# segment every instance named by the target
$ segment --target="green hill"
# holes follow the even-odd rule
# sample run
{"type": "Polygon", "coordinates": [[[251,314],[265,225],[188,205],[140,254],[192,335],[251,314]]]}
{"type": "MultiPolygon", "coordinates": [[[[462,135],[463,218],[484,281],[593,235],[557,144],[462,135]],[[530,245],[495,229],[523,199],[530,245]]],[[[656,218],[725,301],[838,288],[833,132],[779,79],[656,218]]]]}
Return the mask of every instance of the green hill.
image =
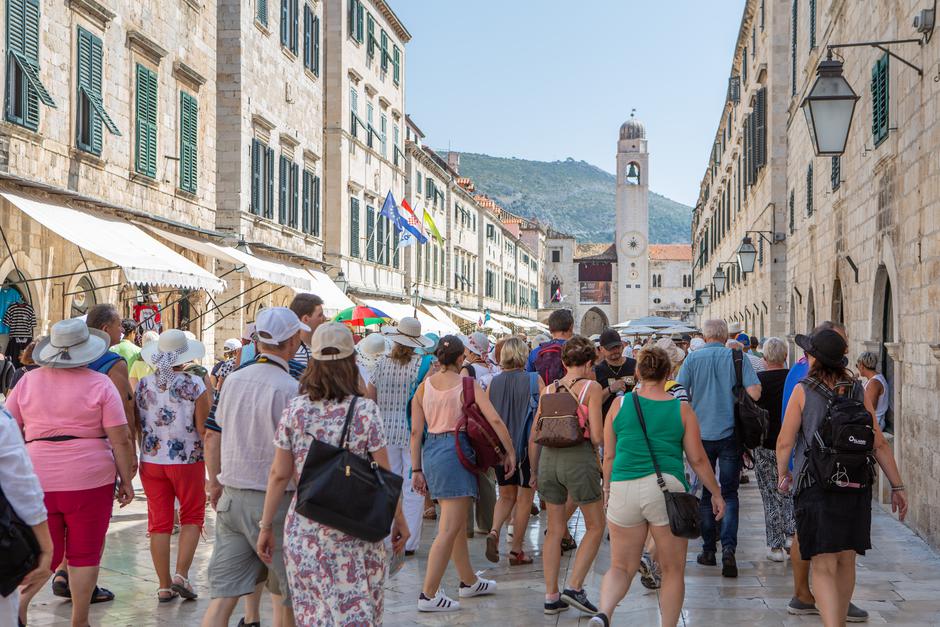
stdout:
{"type": "MultiPolygon", "coordinates": [[[[511,212],[536,219],[557,230],[572,235],[580,241],[613,241],[616,181],[614,176],[586,162],[569,159],[562,161],[546,162],[496,157],[471,153],[460,153],[460,175],[471,178],[478,192],[484,193],[511,212]]],[[[692,208],[650,191],[650,242],[655,243],[686,243],[690,241],[692,208]]]]}

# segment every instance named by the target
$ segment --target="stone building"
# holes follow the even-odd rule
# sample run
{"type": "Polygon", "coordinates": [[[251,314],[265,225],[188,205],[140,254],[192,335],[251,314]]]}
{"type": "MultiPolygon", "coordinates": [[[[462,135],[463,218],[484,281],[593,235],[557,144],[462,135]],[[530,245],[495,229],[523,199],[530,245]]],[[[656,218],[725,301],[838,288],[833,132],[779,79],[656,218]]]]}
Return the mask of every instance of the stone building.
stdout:
{"type": "Polygon", "coordinates": [[[783,2],[768,3],[763,0],[752,0],[746,3],[731,66],[727,97],[719,116],[719,122],[694,214],[692,235],[695,284],[698,301],[705,292],[701,319],[716,317],[739,323],[749,332],[761,337],[785,334],[787,306],[786,269],[788,244],[786,240],[786,197],[787,129],[790,122],[788,91],[776,87],[788,76],[789,13],[783,2]],[[737,252],[746,236],[758,252],[753,273],[743,274],[737,262],[737,252]],[[716,273],[725,280],[714,280],[716,273]]]}
{"type": "Polygon", "coordinates": [[[649,158],[645,126],[632,115],[621,127],[617,143],[616,228],[614,243],[580,243],[568,235],[549,229],[544,245],[542,285],[547,297],[541,304],[540,319],[546,318],[554,308],[570,308],[575,319],[575,330],[585,335],[599,334],[606,327],[659,312],[675,319],[687,319],[692,309],[692,285],[688,277],[691,267],[690,245],[676,244],[655,248],[649,244],[649,158]]]}
{"type": "MultiPolygon", "coordinates": [[[[0,279],[7,298],[20,298],[33,309],[37,322],[33,334],[44,334],[54,321],[81,314],[96,302],[115,302],[125,317],[158,308],[164,324],[190,328],[211,343],[216,312],[209,310],[207,294],[216,294],[226,285],[209,270],[214,262],[192,251],[163,245],[145,225],[197,233],[214,227],[216,219],[216,2],[175,0],[104,4],[95,0],[73,0],[53,3],[34,0],[9,0],[4,7],[6,93],[0,131],[0,225],[5,249],[0,254],[0,279]]],[[[0,332],[5,346],[7,327],[0,332]]]]}
{"type": "MultiPolygon", "coordinates": [[[[929,26],[915,32],[914,17],[923,23],[924,3],[911,0],[858,3],[834,0],[765,3],[755,0],[747,2],[737,54],[745,41],[764,38],[772,49],[758,73],[765,70],[770,116],[777,112],[783,119],[770,125],[782,133],[771,154],[782,161],[784,194],[774,181],[775,230],[786,234],[785,266],[771,265],[772,278],[755,297],[783,307],[784,321],[773,318],[771,332],[792,337],[829,318],[845,323],[849,339],[849,365],[866,349],[880,355],[879,368],[888,378],[891,404],[888,429],[910,499],[908,524],[935,545],[940,544],[940,480],[933,443],[940,435],[940,425],[935,418],[940,396],[937,374],[940,357],[940,314],[934,305],[940,297],[940,172],[936,165],[940,136],[936,102],[940,101],[940,84],[932,79],[940,45],[929,26]],[[830,45],[870,41],[920,38],[920,42],[883,45],[911,66],[877,48],[865,46],[835,49],[844,60],[843,75],[858,96],[844,152],[838,157],[816,157],[800,104],[814,82],[816,69],[830,45]],[[781,301],[777,282],[786,284],[781,301]]],[[[696,286],[703,290],[708,279],[696,270],[696,286]]],[[[889,497],[884,480],[878,497],[884,502],[889,497]]]]}
{"type": "Polygon", "coordinates": [[[344,273],[351,295],[408,297],[402,254],[398,247],[398,234],[393,222],[379,213],[389,191],[398,203],[404,198],[406,180],[404,143],[405,126],[406,44],[412,37],[385,0],[323,0],[325,57],[324,62],[324,225],[325,259],[344,273]]]}

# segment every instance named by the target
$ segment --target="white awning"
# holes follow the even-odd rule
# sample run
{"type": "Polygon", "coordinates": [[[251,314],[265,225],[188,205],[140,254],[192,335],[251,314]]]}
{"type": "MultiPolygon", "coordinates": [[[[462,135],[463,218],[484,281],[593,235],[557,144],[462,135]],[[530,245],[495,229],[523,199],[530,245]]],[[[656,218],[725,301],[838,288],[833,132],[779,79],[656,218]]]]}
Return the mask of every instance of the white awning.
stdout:
{"type": "Polygon", "coordinates": [[[537,321],[520,317],[513,320],[516,325],[526,329],[533,329],[541,331],[548,331],[548,327],[542,323],[537,322],[537,321]]]}
{"type": "Polygon", "coordinates": [[[324,302],[323,306],[324,314],[331,318],[343,310],[356,305],[333,281],[326,273],[318,270],[309,270],[315,282],[312,292],[321,298],[324,302]]]}
{"type": "Polygon", "coordinates": [[[518,320],[509,316],[505,315],[499,313],[491,312],[490,316],[498,321],[506,323],[514,324],[518,324],[518,320]]]}
{"type": "Polygon", "coordinates": [[[303,268],[265,259],[240,251],[233,247],[219,245],[211,242],[195,239],[152,227],[148,225],[147,228],[159,236],[178,245],[229,263],[242,266],[251,278],[301,290],[312,292],[315,281],[303,268]]]}
{"type": "Polygon", "coordinates": [[[482,315],[478,312],[471,312],[453,307],[441,305],[441,308],[445,311],[458,318],[471,322],[479,324],[480,320],[482,319],[482,315]]]}
{"type": "Polygon", "coordinates": [[[233,264],[243,266],[250,277],[254,279],[293,288],[295,291],[315,294],[324,300],[324,314],[331,317],[342,310],[355,305],[324,272],[317,270],[308,270],[290,263],[266,259],[258,256],[240,251],[233,247],[219,245],[211,242],[195,239],[147,226],[151,230],[159,236],[179,245],[233,264]]]}
{"type": "Polygon", "coordinates": [[[439,322],[444,328],[448,329],[447,334],[459,334],[460,332],[459,326],[453,322],[441,308],[435,305],[423,304],[422,306],[427,310],[429,314],[439,322]]]}
{"type": "Polygon", "coordinates": [[[483,328],[499,333],[508,334],[512,334],[512,329],[491,318],[484,323],[483,328]]]}
{"type": "Polygon", "coordinates": [[[420,310],[416,312],[414,308],[409,304],[391,302],[377,299],[362,299],[364,304],[367,306],[376,308],[387,314],[396,321],[400,322],[402,318],[409,317],[415,317],[420,321],[422,333],[434,333],[438,335],[445,335],[452,332],[450,329],[434,318],[420,310]]]}
{"type": "Polygon", "coordinates": [[[140,285],[156,285],[188,289],[203,289],[213,293],[222,292],[225,287],[225,282],[155,239],[136,226],[124,220],[105,218],[61,205],[40,201],[10,193],[1,193],[4,198],[30,217],[68,241],[121,267],[126,280],[130,283],[140,285]]]}

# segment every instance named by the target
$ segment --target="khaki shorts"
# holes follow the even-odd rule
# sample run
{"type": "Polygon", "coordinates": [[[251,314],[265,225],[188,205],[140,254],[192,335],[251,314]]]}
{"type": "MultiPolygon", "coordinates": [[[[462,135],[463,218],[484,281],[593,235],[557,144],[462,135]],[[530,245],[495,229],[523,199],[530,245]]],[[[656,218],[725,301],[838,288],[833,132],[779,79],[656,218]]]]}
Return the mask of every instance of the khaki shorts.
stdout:
{"type": "Polygon", "coordinates": [[[539,459],[537,486],[540,497],[549,504],[565,504],[570,496],[573,503],[582,506],[599,500],[603,497],[601,472],[596,452],[589,442],[585,442],[574,447],[562,448],[542,447],[539,459]]]}
{"type": "MultiPolygon", "coordinates": [[[[608,501],[607,518],[609,522],[620,527],[632,527],[647,523],[654,526],[668,526],[669,523],[664,496],[658,484],[656,475],[652,474],[639,479],[611,482],[610,496],[608,501]]],[[[663,474],[668,491],[685,492],[685,486],[671,474],[663,474]]]]}
{"type": "Polygon", "coordinates": [[[273,528],[275,545],[270,566],[266,567],[255,551],[260,530],[259,525],[266,492],[225,487],[218,502],[214,545],[208,568],[211,598],[228,598],[239,597],[253,592],[256,584],[267,580],[267,588],[273,594],[283,596],[286,602],[290,597],[282,548],[284,523],[293,493],[286,493],[273,520],[273,528]]]}

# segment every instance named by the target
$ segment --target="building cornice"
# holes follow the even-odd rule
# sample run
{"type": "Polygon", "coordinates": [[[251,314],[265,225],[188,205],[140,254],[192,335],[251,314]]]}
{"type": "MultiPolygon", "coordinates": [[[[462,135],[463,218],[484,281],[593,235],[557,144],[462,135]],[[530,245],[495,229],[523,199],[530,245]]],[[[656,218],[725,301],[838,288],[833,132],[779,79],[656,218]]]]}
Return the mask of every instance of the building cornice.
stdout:
{"type": "Polygon", "coordinates": [[[409,42],[412,36],[389,5],[383,0],[373,0],[373,3],[389,24],[403,44],[409,42]]]}
{"type": "Polygon", "coordinates": [[[95,0],[69,0],[69,7],[73,10],[90,20],[103,30],[107,27],[110,21],[116,17],[115,13],[100,3],[95,0]]]}

